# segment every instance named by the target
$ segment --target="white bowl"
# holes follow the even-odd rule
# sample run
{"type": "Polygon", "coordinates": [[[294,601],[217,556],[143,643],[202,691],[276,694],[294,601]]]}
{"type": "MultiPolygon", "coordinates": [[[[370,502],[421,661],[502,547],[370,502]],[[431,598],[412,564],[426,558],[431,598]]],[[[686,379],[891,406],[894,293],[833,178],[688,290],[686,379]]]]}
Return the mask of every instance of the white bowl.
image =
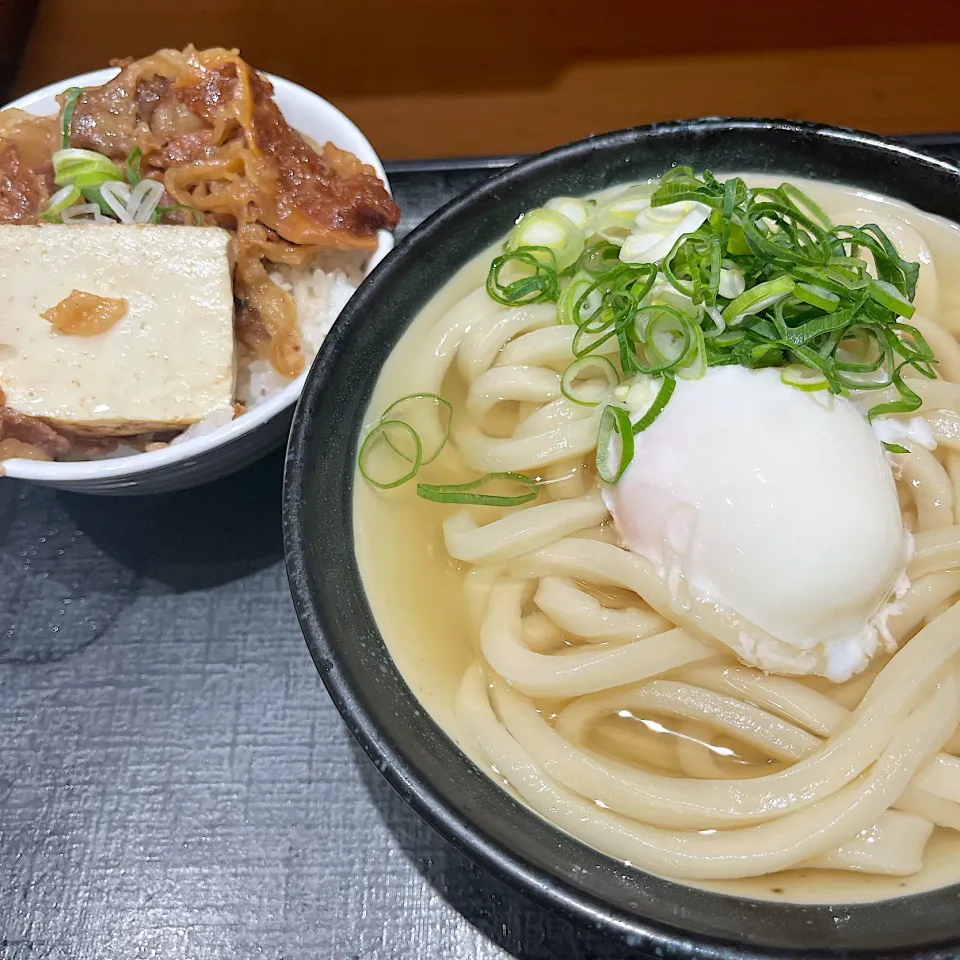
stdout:
{"type": "MultiPolygon", "coordinates": [[[[278,392],[228,424],[207,435],[188,439],[162,449],[123,457],[75,462],[46,462],[21,459],[6,459],[2,465],[4,475],[72,491],[114,495],[158,493],[187,488],[225,476],[251,463],[285,440],[293,410],[306,378],[306,372],[278,392]]],[[[275,100],[291,126],[320,144],[329,140],[373,167],[390,190],[380,159],[359,129],[332,104],[293,82],[267,74],[275,88],[275,100]]],[[[71,86],[100,86],[119,72],[113,67],[76,76],[44,87],[8,104],[38,115],[54,114],[59,109],[54,97],[71,86]]],[[[363,273],[367,276],[394,246],[393,235],[380,230],[377,248],[370,254],[363,273]]]]}

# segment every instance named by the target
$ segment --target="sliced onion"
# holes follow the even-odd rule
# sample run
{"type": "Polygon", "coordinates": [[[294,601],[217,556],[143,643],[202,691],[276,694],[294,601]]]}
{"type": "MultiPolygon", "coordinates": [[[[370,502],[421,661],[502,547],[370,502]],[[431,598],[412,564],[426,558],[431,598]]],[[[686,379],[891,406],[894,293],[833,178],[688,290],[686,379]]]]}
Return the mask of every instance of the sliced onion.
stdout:
{"type": "Polygon", "coordinates": [[[118,181],[109,181],[102,184],[100,188],[100,193],[104,201],[121,223],[132,224],[134,220],[129,208],[131,193],[129,186],[118,181]]]}
{"type": "Polygon", "coordinates": [[[79,199],[81,195],[80,191],[75,185],[68,185],[57,191],[49,200],[47,207],[43,213],[43,217],[47,219],[53,218],[61,214],[79,199]]]}
{"type": "Polygon", "coordinates": [[[619,375],[613,364],[607,358],[597,355],[587,355],[573,361],[565,370],[561,378],[561,393],[570,401],[578,405],[591,407],[596,406],[619,384],[619,375]],[[587,377],[592,372],[598,372],[600,377],[587,377]],[[585,381],[577,382],[582,376],[585,381]],[[602,385],[597,379],[602,379],[602,385]]]}
{"type": "Polygon", "coordinates": [[[134,221],[138,223],[145,223],[151,221],[164,191],[163,184],[150,179],[143,179],[131,193],[128,209],[132,211],[134,221]]]}
{"type": "Polygon", "coordinates": [[[115,222],[110,218],[103,215],[98,205],[94,203],[86,203],[67,208],[61,215],[63,223],[76,223],[91,222],[89,218],[92,214],[92,222],[109,223],[115,222]]]}

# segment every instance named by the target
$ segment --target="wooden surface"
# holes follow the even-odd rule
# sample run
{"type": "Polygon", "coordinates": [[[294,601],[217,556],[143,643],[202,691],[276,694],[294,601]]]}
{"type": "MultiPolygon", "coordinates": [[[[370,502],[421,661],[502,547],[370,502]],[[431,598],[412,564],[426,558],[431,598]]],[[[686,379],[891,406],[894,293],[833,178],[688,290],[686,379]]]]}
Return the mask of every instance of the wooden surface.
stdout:
{"type": "Polygon", "coordinates": [[[917,5],[916,15],[904,16],[905,5],[884,0],[807,0],[788,16],[760,0],[675,7],[636,0],[606,0],[593,20],[583,0],[397,0],[274,0],[188,0],[175,6],[152,4],[131,8],[120,0],[42,0],[16,83],[17,93],[106,63],[112,56],[143,55],[160,46],[235,45],[258,67],[294,79],[332,100],[360,124],[383,156],[390,158],[531,151],[602,130],[679,117],[722,114],[781,116],[823,120],[887,133],[960,128],[960,2],[917,5]]]}

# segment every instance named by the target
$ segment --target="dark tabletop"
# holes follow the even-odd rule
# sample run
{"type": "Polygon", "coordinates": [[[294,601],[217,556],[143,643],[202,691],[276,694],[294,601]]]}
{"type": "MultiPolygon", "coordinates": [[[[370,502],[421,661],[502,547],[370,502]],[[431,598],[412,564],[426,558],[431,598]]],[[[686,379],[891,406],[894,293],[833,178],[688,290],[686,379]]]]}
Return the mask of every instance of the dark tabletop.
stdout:
{"type": "MultiPolygon", "coordinates": [[[[425,826],[393,792],[346,732],[317,675],[295,620],[283,566],[280,517],[281,451],[229,479],[188,492],[150,498],[108,499],[55,492],[0,479],[0,960],[309,960],[489,960],[511,956],[536,960],[613,960],[628,954],[557,919],[480,871],[425,826]]],[[[390,173],[406,232],[433,209],[488,173],[503,161],[395,164],[390,173]]],[[[949,153],[953,139],[933,136],[925,145],[949,153]]]]}

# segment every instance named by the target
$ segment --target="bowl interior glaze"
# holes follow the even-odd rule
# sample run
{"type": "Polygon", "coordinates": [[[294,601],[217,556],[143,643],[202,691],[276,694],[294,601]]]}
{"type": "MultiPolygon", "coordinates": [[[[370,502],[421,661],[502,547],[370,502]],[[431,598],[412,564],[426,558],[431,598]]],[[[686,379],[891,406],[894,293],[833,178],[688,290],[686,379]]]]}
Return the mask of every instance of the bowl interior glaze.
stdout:
{"type": "Polygon", "coordinates": [[[558,831],[510,797],[462,755],[419,705],[388,655],[365,597],[353,545],[352,492],[358,431],[381,367],[406,327],[434,293],[465,263],[506,233],[518,215],[558,194],[580,195],[663,172],[676,162],[719,170],[749,170],[847,183],[890,195],[960,222],[960,172],[949,164],[873,136],[822,126],[781,121],[716,119],[670,123],[612,133],[565,146],[511,168],[453,201],[417,229],[381,264],[343,312],[310,373],[296,413],[288,451],[284,518],[289,578],[301,623],[316,665],[353,734],[402,796],[448,839],[489,870],[567,916],[600,929],[652,955],[668,958],[767,957],[854,956],[936,958],[954,957],[960,941],[960,887],[877,904],[813,906],[742,900],[692,889],[627,868],[558,831]]]}

